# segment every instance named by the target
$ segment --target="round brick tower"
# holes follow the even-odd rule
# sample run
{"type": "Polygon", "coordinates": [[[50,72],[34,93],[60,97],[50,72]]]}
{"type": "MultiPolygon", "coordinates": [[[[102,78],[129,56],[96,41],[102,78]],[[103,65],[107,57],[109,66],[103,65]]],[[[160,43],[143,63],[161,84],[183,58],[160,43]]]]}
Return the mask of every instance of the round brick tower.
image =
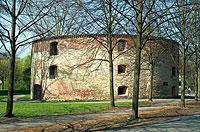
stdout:
{"type": "MultiPolygon", "coordinates": [[[[89,35],[72,35],[47,38],[34,41],[32,45],[31,93],[31,98],[36,99],[51,100],[49,99],[63,100],[86,99],[109,99],[109,68],[107,46],[107,42],[106,35],[100,34],[89,35]]],[[[178,44],[174,41],[166,39],[156,38],[149,41],[143,49],[142,56],[140,82],[140,98],[147,98],[150,90],[150,79],[149,58],[154,59],[154,76],[153,98],[159,98],[178,97],[178,67],[177,69],[179,55],[178,52],[178,44]]],[[[134,64],[134,50],[135,36],[119,35],[117,34],[112,36],[114,65],[114,88],[115,98],[131,98],[132,95],[134,64]]]]}

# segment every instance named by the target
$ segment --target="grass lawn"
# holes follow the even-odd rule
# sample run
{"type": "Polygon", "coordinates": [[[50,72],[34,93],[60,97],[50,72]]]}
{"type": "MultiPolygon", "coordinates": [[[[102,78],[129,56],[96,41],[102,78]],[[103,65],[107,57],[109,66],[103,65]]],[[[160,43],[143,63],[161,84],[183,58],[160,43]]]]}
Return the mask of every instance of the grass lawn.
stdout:
{"type": "MultiPolygon", "coordinates": [[[[30,101],[31,99],[30,98],[30,94],[25,94],[25,96],[18,99],[16,100],[23,101],[30,101]]],[[[7,95],[0,95],[0,101],[2,101],[2,99],[6,99],[7,97],[7,95]]]]}
{"type": "MultiPolygon", "coordinates": [[[[14,95],[17,95],[24,94],[25,96],[18,99],[20,101],[29,101],[30,100],[30,96],[29,91],[16,90],[15,92],[14,90],[14,95]]],[[[0,91],[0,101],[3,101],[1,100],[7,98],[8,91],[6,90],[2,91],[0,91]]]]}
{"type": "MultiPolygon", "coordinates": [[[[54,115],[71,114],[87,112],[93,112],[101,110],[104,110],[109,108],[109,103],[102,103],[84,104],[74,104],[56,103],[49,103],[51,102],[46,103],[40,102],[42,103],[14,103],[13,114],[16,116],[25,117],[29,117],[47,115],[54,115]]],[[[4,114],[6,109],[6,102],[0,102],[0,115],[4,114]]],[[[116,106],[130,106],[131,104],[131,102],[124,102],[120,103],[116,103],[116,106]]],[[[139,103],[142,104],[140,103],[145,103],[147,102],[143,101],[139,103]]]]}
{"type": "Polygon", "coordinates": [[[30,94],[25,94],[25,96],[17,99],[19,101],[30,101],[31,99],[30,98],[30,94]]]}
{"type": "Polygon", "coordinates": [[[8,97],[5,95],[1,95],[0,97],[0,101],[2,101],[2,99],[6,99],[8,97]]]}

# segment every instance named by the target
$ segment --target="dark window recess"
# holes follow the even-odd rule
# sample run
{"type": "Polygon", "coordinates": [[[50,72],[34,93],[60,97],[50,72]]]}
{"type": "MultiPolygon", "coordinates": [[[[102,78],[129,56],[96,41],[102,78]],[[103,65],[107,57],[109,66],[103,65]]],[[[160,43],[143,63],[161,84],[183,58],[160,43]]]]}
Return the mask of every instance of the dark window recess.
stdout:
{"type": "Polygon", "coordinates": [[[168,86],[168,82],[163,82],[163,86],[168,86]]]}
{"type": "Polygon", "coordinates": [[[58,50],[57,52],[58,49],[57,46],[58,48],[58,43],[56,42],[54,42],[50,44],[50,55],[57,55],[58,54],[58,50]]]}
{"type": "Polygon", "coordinates": [[[126,65],[118,65],[118,74],[125,73],[126,69],[126,65]]]}
{"type": "Polygon", "coordinates": [[[50,66],[50,70],[49,68],[50,72],[49,70],[50,74],[49,72],[50,79],[55,79],[55,78],[57,75],[57,66],[50,66]]]}
{"type": "Polygon", "coordinates": [[[175,76],[176,72],[176,70],[174,66],[172,69],[172,76],[175,76]]]}
{"type": "Polygon", "coordinates": [[[127,87],[125,86],[121,86],[119,87],[118,88],[118,95],[125,95],[127,90],[127,87]]]}
{"type": "Polygon", "coordinates": [[[120,40],[119,42],[118,40],[118,52],[126,50],[125,49],[125,41],[124,40],[120,40]]]}

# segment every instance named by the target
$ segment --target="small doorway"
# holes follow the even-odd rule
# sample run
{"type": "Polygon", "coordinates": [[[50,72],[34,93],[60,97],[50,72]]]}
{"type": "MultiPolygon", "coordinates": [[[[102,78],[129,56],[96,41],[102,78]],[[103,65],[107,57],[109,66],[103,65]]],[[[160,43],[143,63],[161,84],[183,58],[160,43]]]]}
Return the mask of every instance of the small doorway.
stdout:
{"type": "Polygon", "coordinates": [[[176,87],[174,85],[172,88],[172,97],[177,97],[176,91],[176,87]]]}
{"type": "Polygon", "coordinates": [[[41,86],[39,84],[35,84],[33,88],[34,90],[34,98],[32,99],[37,100],[41,100],[42,98],[41,99],[42,93],[41,86]]]}

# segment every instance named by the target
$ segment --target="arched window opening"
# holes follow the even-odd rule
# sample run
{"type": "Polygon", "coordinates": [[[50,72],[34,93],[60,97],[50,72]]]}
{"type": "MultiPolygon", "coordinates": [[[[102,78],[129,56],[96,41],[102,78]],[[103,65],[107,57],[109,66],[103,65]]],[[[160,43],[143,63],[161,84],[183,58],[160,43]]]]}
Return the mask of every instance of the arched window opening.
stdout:
{"type": "Polygon", "coordinates": [[[120,52],[125,50],[125,41],[124,40],[120,40],[119,42],[118,40],[118,52],[120,52]]]}
{"type": "Polygon", "coordinates": [[[125,86],[122,86],[118,87],[118,95],[127,95],[127,87],[125,86]]]}
{"type": "Polygon", "coordinates": [[[57,75],[57,66],[53,65],[55,66],[50,66],[49,71],[49,75],[50,79],[55,79],[55,78],[57,75]]]}
{"type": "Polygon", "coordinates": [[[34,89],[33,94],[33,99],[36,100],[41,100],[42,98],[42,92],[41,85],[37,84],[36,83],[33,87],[33,91],[34,89]]]}
{"type": "Polygon", "coordinates": [[[56,42],[54,42],[50,44],[50,55],[57,55],[58,53],[58,43],[56,42]]]}
{"type": "Polygon", "coordinates": [[[126,71],[126,65],[118,65],[118,74],[125,73],[126,71]]]}

